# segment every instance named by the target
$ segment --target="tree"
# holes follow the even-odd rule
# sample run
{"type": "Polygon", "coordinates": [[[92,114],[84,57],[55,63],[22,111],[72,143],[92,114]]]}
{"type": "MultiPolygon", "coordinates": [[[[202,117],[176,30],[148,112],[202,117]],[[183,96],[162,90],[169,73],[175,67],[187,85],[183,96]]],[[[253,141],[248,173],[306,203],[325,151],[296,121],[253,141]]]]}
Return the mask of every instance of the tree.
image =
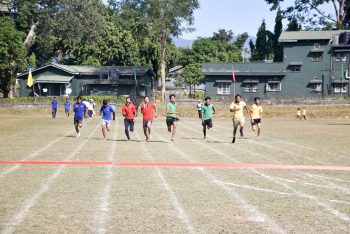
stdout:
{"type": "Polygon", "coordinates": [[[162,82],[162,102],[165,102],[165,88],[166,66],[167,49],[169,44],[169,38],[179,36],[184,31],[192,29],[189,26],[193,25],[194,19],[193,14],[195,9],[199,8],[199,0],[123,0],[121,2],[122,10],[124,15],[138,15],[140,20],[147,23],[148,30],[159,36],[160,50],[159,58],[160,68],[160,75],[162,82]],[[187,27],[182,25],[187,24],[187,27]]]}
{"type": "MultiPolygon", "coordinates": [[[[325,26],[331,24],[335,25],[337,29],[344,29],[349,27],[349,9],[350,5],[349,0],[295,0],[292,5],[286,7],[283,11],[283,15],[290,20],[295,17],[307,28],[317,29],[321,29],[325,26]],[[327,4],[331,4],[334,10],[333,14],[327,13],[321,8],[327,4]]],[[[275,10],[279,8],[281,3],[286,1],[282,0],[264,0],[271,5],[271,10],[275,10]]]]}
{"type": "Polygon", "coordinates": [[[292,18],[288,24],[287,27],[286,31],[300,31],[302,27],[301,26],[298,22],[299,21],[295,18],[292,18]]]}
{"type": "Polygon", "coordinates": [[[283,29],[282,20],[282,14],[280,10],[278,10],[276,15],[274,33],[273,50],[274,58],[274,62],[282,62],[283,60],[283,47],[282,47],[281,43],[278,42],[278,40],[281,34],[283,29]]]}
{"type": "Polygon", "coordinates": [[[15,25],[9,17],[0,17],[0,88],[3,95],[6,99],[8,97],[15,78],[18,72],[22,70],[26,62],[26,52],[25,48],[23,44],[24,34],[16,30],[15,25]]]}
{"type": "Polygon", "coordinates": [[[218,40],[222,41],[226,43],[228,43],[232,42],[233,38],[233,34],[232,30],[227,31],[224,29],[218,29],[220,30],[216,33],[215,31],[213,36],[212,39],[214,40],[218,40]]]}
{"type": "Polygon", "coordinates": [[[181,75],[181,83],[185,84],[189,86],[190,86],[190,97],[192,94],[192,86],[193,88],[197,85],[199,85],[203,83],[205,78],[201,73],[202,73],[201,64],[197,64],[190,64],[185,67],[181,75]]]}
{"type": "Polygon", "coordinates": [[[268,46],[267,37],[266,24],[264,19],[263,21],[257,32],[257,37],[255,45],[255,49],[253,52],[253,54],[252,59],[255,60],[262,61],[266,59],[267,59],[268,53],[268,46]]]}

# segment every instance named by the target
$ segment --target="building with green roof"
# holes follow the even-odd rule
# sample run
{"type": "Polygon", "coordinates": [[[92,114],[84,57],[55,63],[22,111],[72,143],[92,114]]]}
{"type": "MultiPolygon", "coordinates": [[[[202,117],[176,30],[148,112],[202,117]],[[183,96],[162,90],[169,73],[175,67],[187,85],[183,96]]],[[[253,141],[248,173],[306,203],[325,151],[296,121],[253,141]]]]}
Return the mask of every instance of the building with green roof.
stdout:
{"type": "Polygon", "coordinates": [[[231,99],[236,94],[241,94],[246,100],[252,100],[255,96],[259,96],[265,99],[284,98],[322,97],[325,96],[350,96],[350,75],[349,71],[350,67],[349,63],[350,47],[350,33],[345,35],[348,31],[300,31],[296,32],[283,32],[278,41],[283,44],[284,58],[282,63],[204,63],[202,67],[203,74],[206,78],[206,95],[218,99],[231,99]],[[236,79],[236,83],[232,83],[232,71],[234,70],[236,79]]]}
{"type": "MultiPolygon", "coordinates": [[[[141,66],[80,66],[53,64],[49,64],[49,65],[41,67],[32,71],[35,95],[42,96],[61,96],[70,95],[75,96],[82,95],[86,96],[93,95],[112,95],[119,96],[123,95],[138,96],[152,95],[152,77],[155,75],[149,67],[141,66]]],[[[26,86],[29,72],[26,73],[18,76],[20,87],[20,96],[28,96],[33,95],[33,89],[26,86]]]]}

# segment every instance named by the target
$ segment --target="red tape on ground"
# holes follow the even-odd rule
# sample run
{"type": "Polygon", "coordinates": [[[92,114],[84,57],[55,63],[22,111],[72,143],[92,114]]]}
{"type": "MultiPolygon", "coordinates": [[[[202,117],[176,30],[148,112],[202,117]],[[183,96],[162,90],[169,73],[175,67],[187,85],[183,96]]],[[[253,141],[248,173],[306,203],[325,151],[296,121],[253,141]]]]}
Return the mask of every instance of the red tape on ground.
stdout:
{"type": "Polygon", "coordinates": [[[84,161],[0,161],[0,165],[64,165],[72,165],[103,166],[112,165],[120,167],[159,167],[182,168],[195,168],[199,167],[208,168],[227,168],[250,169],[270,169],[289,170],[293,169],[302,170],[319,170],[342,171],[350,171],[350,166],[335,166],[313,165],[297,165],[275,164],[238,164],[216,163],[178,163],[156,162],[106,162],[84,161]]]}

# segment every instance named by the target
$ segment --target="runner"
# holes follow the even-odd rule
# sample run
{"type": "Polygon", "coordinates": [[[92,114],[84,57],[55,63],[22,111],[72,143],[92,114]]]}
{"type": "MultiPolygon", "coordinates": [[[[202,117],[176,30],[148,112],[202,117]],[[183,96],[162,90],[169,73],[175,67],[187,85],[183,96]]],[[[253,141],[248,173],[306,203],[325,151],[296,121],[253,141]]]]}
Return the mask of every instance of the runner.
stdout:
{"type": "Polygon", "coordinates": [[[126,134],[128,140],[130,140],[129,132],[129,128],[130,128],[130,132],[133,132],[134,130],[134,125],[136,114],[136,108],[132,102],[130,97],[128,97],[127,96],[125,105],[122,108],[122,114],[124,117],[125,134],[126,134]]]}
{"type": "Polygon", "coordinates": [[[87,109],[85,104],[81,102],[83,101],[82,100],[81,96],[79,96],[77,97],[77,101],[73,106],[74,118],[74,122],[76,133],[77,131],[77,136],[75,137],[79,138],[80,136],[80,132],[79,128],[82,128],[82,125],[84,117],[86,117],[86,111],[87,109]]]}
{"type": "Polygon", "coordinates": [[[143,115],[143,127],[145,138],[146,136],[146,141],[150,141],[149,140],[151,136],[151,126],[153,121],[154,120],[152,119],[157,117],[157,109],[155,104],[149,102],[149,98],[150,97],[146,96],[144,98],[144,104],[141,105],[141,111],[143,115]],[[155,116],[153,111],[153,110],[155,111],[155,116]]]}
{"type": "Polygon", "coordinates": [[[166,105],[167,112],[166,115],[166,122],[168,130],[168,131],[172,133],[171,136],[171,141],[174,141],[174,139],[176,132],[177,121],[179,121],[179,115],[177,111],[176,113],[176,106],[175,101],[176,97],[175,94],[171,94],[169,97],[170,102],[166,105]]]}
{"type": "Polygon", "coordinates": [[[215,109],[213,104],[211,104],[211,99],[210,97],[206,97],[204,100],[204,105],[202,105],[201,110],[201,115],[203,130],[204,140],[207,139],[206,136],[206,129],[208,129],[208,130],[213,127],[213,125],[212,118],[214,113],[215,115],[215,109]]]}
{"type": "Polygon", "coordinates": [[[257,130],[255,128],[256,124],[258,129],[257,132],[257,136],[258,140],[261,132],[261,124],[263,109],[261,105],[261,101],[260,97],[255,97],[254,100],[255,104],[252,105],[250,109],[251,115],[251,119],[252,129],[253,131],[257,130]]]}
{"type": "Polygon", "coordinates": [[[202,114],[201,110],[202,108],[202,104],[200,100],[198,100],[198,102],[196,106],[198,112],[198,116],[200,120],[202,118],[202,114]]]}
{"type": "Polygon", "coordinates": [[[245,121],[244,115],[243,112],[243,108],[245,108],[247,113],[251,120],[250,113],[247,108],[246,103],[243,101],[241,101],[241,97],[238,93],[235,97],[235,101],[231,103],[230,108],[230,112],[232,112],[234,113],[233,118],[233,136],[232,143],[235,143],[236,138],[236,134],[238,126],[240,126],[240,135],[243,139],[243,129],[245,121]]]}
{"type": "Polygon", "coordinates": [[[56,96],[54,96],[54,98],[51,104],[52,104],[52,118],[56,118],[56,115],[58,106],[58,102],[56,98],[56,96]]]}
{"type": "Polygon", "coordinates": [[[66,117],[69,117],[70,105],[71,105],[68,99],[66,99],[66,102],[64,104],[66,117]]]}
{"type": "Polygon", "coordinates": [[[301,112],[300,108],[297,108],[296,119],[302,120],[301,119],[301,112]]]}
{"type": "Polygon", "coordinates": [[[302,111],[302,117],[305,121],[306,119],[306,108],[304,107],[302,111]]]}
{"type": "Polygon", "coordinates": [[[105,98],[105,100],[103,100],[103,106],[101,106],[100,111],[100,115],[102,115],[102,132],[104,139],[106,139],[107,131],[110,131],[111,127],[111,119],[112,121],[111,115],[113,112],[113,120],[115,120],[115,112],[113,107],[109,105],[108,106],[108,102],[105,98]]]}

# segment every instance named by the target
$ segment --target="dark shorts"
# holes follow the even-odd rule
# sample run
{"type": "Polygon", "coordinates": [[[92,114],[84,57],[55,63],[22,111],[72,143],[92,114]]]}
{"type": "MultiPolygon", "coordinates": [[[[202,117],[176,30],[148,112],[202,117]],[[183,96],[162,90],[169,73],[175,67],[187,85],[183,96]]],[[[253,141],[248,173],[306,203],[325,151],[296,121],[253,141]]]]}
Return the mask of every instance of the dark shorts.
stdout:
{"type": "Polygon", "coordinates": [[[204,120],[203,123],[203,127],[207,126],[211,128],[212,128],[213,125],[212,120],[212,119],[206,119],[208,120],[204,120]]]}
{"type": "Polygon", "coordinates": [[[65,109],[66,114],[68,111],[69,113],[69,109],[65,109]]]}
{"type": "Polygon", "coordinates": [[[83,118],[78,117],[74,117],[74,124],[84,123],[83,122],[83,118]]]}
{"type": "Polygon", "coordinates": [[[179,120],[176,118],[167,118],[166,121],[167,126],[169,127],[173,125],[174,125],[175,122],[179,120]]]}
{"type": "Polygon", "coordinates": [[[151,120],[144,120],[143,123],[143,127],[148,127],[146,126],[150,123],[151,125],[153,121],[153,119],[149,119],[151,120]]]}
{"type": "Polygon", "coordinates": [[[93,110],[88,110],[88,116],[91,117],[93,116],[93,110]]]}
{"type": "Polygon", "coordinates": [[[253,119],[251,124],[253,125],[260,124],[261,123],[261,119],[260,118],[258,119],[253,119]]]}

